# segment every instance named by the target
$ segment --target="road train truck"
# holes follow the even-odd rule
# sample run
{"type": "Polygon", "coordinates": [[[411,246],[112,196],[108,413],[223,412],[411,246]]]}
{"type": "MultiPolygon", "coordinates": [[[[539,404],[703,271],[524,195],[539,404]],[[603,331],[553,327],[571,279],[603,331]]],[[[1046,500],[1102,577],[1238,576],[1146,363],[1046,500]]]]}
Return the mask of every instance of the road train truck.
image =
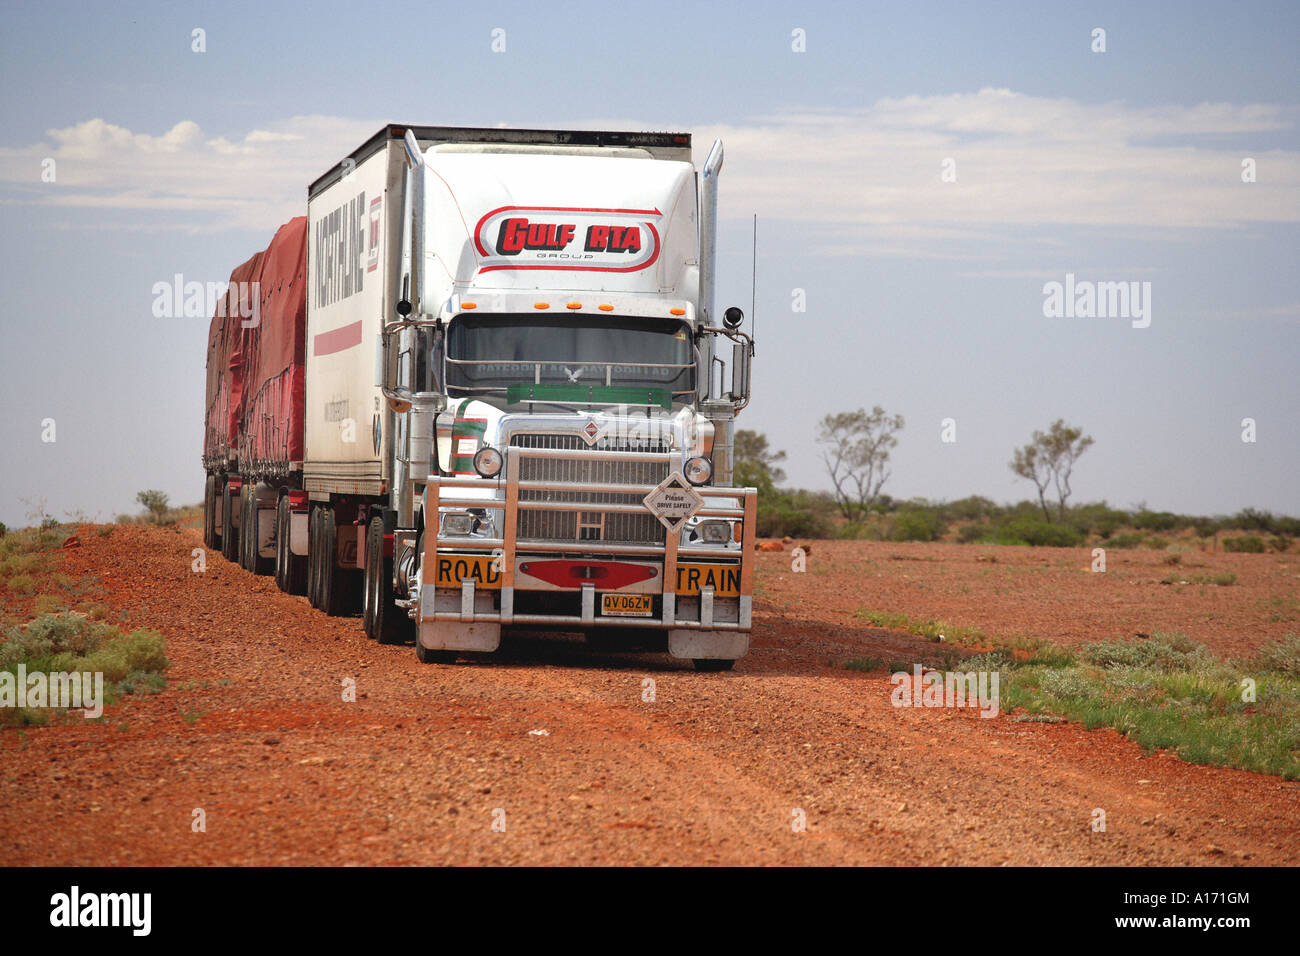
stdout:
{"type": "Polygon", "coordinates": [[[503,630],[580,632],[609,649],[663,649],[703,670],[725,670],[747,652],[751,630],[756,490],[731,487],[734,419],[748,401],[753,343],[737,307],[717,316],[714,305],[717,187],[724,151],[716,141],[697,173],[689,134],[485,129],[388,125],[309,186],[306,215],[281,226],[270,246],[237,268],[210,326],[204,447],[206,544],[332,615],[361,614],[366,635],[386,644],[414,641],[420,661],[450,663],[461,653],[496,651],[503,630]]]}

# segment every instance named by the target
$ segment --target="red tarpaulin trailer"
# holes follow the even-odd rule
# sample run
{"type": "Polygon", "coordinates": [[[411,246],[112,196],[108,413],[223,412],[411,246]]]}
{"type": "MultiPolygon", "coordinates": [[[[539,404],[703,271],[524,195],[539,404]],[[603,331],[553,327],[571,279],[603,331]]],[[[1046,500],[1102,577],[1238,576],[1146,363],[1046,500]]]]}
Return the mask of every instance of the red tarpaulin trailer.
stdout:
{"type": "Polygon", "coordinates": [[[239,422],[236,445],[243,473],[248,476],[287,475],[291,463],[299,463],[303,460],[304,438],[306,303],[306,217],[296,217],[280,228],[262,256],[258,278],[259,307],[255,322],[242,329],[240,393],[237,405],[239,422]]]}
{"type": "MultiPolygon", "coordinates": [[[[207,360],[207,379],[203,457],[205,467],[210,471],[221,471],[232,457],[238,441],[238,411],[243,369],[241,363],[241,348],[243,333],[239,299],[241,290],[251,289],[261,271],[263,253],[259,252],[231,272],[230,285],[225,296],[218,303],[210,324],[207,360]]],[[[244,298],[246,305],[251,299],[246,291],[244,298]]]]}

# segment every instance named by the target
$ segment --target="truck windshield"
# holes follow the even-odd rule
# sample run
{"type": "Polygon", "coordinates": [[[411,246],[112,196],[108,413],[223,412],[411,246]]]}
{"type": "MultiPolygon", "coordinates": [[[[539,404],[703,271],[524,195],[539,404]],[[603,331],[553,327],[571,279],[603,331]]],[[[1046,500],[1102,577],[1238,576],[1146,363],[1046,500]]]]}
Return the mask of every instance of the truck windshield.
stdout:
{"type": "Polygon", "coordinates": [[[532,383],[652,387],[672,392],[677,401],[694,391],[694,359],[691,334],[685,321],[612,316],[460,315],[448,325],[447,384],[449,392],[462,395],[504,392],[512,385],[532,383]]]}

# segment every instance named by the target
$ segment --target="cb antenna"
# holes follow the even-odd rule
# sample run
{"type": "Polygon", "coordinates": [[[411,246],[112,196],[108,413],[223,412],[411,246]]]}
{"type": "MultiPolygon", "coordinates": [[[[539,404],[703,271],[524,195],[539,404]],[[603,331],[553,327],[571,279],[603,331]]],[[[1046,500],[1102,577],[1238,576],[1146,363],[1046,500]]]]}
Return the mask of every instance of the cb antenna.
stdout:
{"type": "Polygon", "coordinates": [[[753,230],[751,276],[751,339],[756,340],[756,261],[757,239],[757,214],[753,213],[753,230]]]}

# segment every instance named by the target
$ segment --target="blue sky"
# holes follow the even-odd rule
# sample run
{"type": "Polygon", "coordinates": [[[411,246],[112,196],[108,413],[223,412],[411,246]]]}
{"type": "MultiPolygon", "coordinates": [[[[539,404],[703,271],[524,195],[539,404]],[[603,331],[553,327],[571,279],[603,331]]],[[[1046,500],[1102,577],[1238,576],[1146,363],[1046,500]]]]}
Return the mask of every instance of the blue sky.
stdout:
{"type": "Polygon", "coordinates": [[[174,275],[214,282],[271,238],[278,223],[304,210],[306,184],[384,122],[693,130],[699,162],[715,134],[725,139],[719,303],[750,306],[749,216],[760,216],[755,401],[739,420],[788,452],[791,483],[825,488],[814,427],[824,413],[877,404],[906,416],[887,491],[897,496],[1022,498],[1033,491],[1006,468],[1013,449],[1058,416],[1085,427],[1097,441],[1075,470],[1076,499],[1216,514],[1251,506],[1300,514],[1300,357],[1298,9],[1294,4],[938,4],[550,5],[350,4],[244,4],[1,5],[0,250],[8,307],[0,313],[0,521],[21,525],[30,506],[109,517],[133,509],[136,490],[158,486],[180,502],[199,501],[205,319],[153,318],[151,286],[174,275]],[[1044,318],[1042,285],[1070,273],[1084,280],[1152,282],[1151,327],[1113,318],[1044,318]],[[940,422],[955,417],[958,442],[940,442],[940,422]],[[1258,441],[1241,442],[1241,419],[1255,418],[1258,441]],[[57,181],[41,182],[42,159],[56,159],[57,181]],[[1244,157],[1256,160],[1257,182],[1240,181],[1244,157]],[[1106,29],[1106,53],[1091,52],[1095,27],[1106,29]],[[491,52],[493,29],[505,29],[506,52],[491,52]],[[191,51],[193,29],[205,30],[206,52],[191,51]],[[58,440],[42,442],[42,421],[53,418],[58,440]],[[805,290],[807,311],[792,312],[795,289],[805,290]],[[793,30],[805,31],[806,52],[792,51],[793,30]],[[956,182],[940,179],[945,159],[952,160],[956,182]]]}

